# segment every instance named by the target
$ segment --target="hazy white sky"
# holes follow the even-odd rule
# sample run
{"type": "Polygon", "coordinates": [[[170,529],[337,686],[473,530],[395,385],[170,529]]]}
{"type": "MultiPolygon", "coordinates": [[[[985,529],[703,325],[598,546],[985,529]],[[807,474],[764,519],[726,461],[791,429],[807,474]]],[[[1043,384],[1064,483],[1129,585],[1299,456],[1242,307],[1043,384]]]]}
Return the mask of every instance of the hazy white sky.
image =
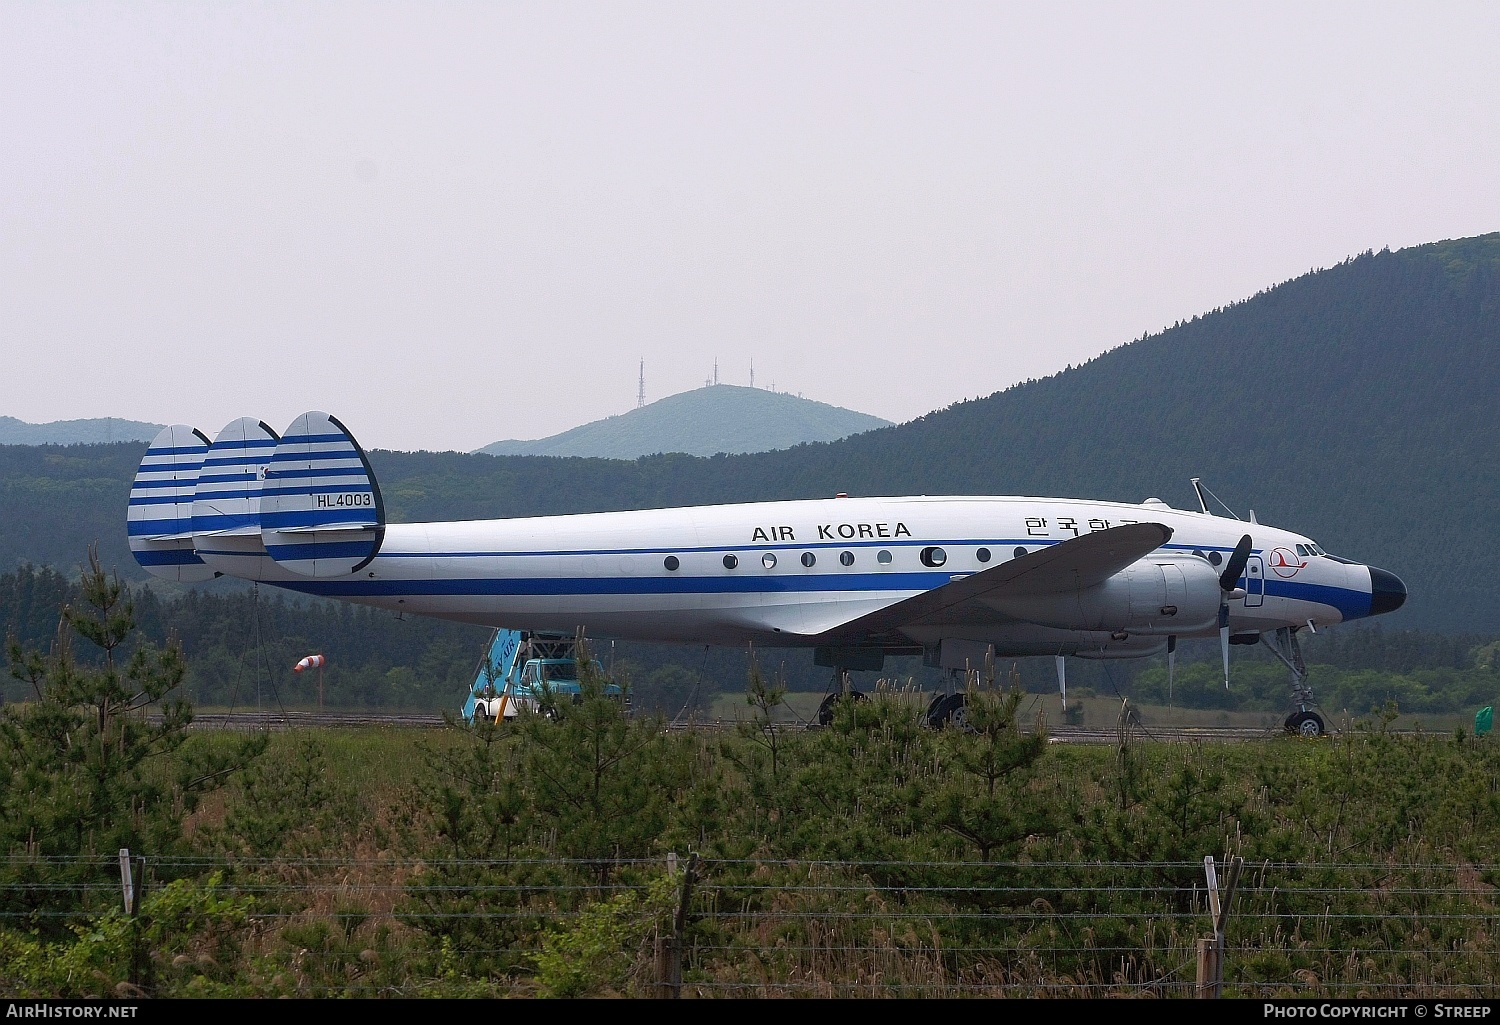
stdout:
{"type": "Polygon", "coordinates": [[[718,356],[722,381],[744,384],[753,358],[758,383],[899,420],[1040,375],[1351,253],[1500,230],[1500,4],[1132,4],[612,3],[0,4],[0,412],[33,421],[104,415],[194,424],[211,435],[236,416],[257,415],[279,430],[309,407],[335,412],[368,447],[469,449],[504,437],[538,437],[633,407],[642,356],[651,400],[701,384],[718,356]]]}

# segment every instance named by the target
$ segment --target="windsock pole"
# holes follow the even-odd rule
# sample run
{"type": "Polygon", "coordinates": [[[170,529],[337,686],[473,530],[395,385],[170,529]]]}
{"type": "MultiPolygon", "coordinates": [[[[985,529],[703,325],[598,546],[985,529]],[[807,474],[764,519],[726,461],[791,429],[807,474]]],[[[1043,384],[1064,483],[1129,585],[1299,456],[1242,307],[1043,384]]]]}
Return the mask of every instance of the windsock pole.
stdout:
{"type": "Polygon", "coordinates": [[[305,657],[297,662],[293,669],[295,673],[300,673],[309,668],[316,668],[318,672],[318,707],[321,711],[324,706],[324,690],[323,671],[327,659],[321,654],[314,654],[305,657]]]}

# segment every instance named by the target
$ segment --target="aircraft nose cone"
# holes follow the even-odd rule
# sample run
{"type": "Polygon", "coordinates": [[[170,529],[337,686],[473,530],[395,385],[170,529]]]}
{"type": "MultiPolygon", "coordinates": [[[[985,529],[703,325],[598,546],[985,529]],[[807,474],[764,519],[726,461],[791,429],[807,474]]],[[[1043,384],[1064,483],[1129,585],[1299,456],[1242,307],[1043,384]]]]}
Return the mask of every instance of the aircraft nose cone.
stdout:
{"type": "Polygon", "coordinates": [[[1371,615],[1379,615],[1397,610],[1404,604],[1408,592],[1403,582],[1392,573],[1373,567],[1369,567],[1371,579],[1371,615]]]}

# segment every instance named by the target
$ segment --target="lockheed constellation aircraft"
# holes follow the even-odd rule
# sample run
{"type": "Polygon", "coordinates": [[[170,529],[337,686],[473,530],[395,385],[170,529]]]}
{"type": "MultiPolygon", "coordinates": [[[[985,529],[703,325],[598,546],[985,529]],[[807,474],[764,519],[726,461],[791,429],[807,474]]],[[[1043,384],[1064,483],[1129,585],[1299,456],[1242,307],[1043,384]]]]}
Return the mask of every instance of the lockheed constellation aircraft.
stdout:
{"type": "Polygon", "coordinates": [[[1309,537],[1265,524],[1210,515],[1200,487],[1200,511],[1177,510],[1156,499],[1134,504],[1025,497],[838,498],[540,517],[388,524],[378,484],[363,450],[339,420],[321,411],[299,416],[281,436],[253,417],[230,422],[212,442],[193,427],[170,425],[151,443],[133,484],[127,513],[131,548],[140,565],[157,576],[186,583],[228,575],[309,594],[426,616],[520,630],[570,632],[581,625],[597,636],[652,641],[815,648],[816,664],[847,670],[879,669],[887,655],[923,653],[931,664],[954,670],[978,662],[990,648],[999,656],[1054,656],[1065,701],[1064,657],[1115,659],[1174,653],[1179,638],[1219,637],[1227,686],[1230,643],[1265,643],[1292,671],[1294,708],[1286,726],[1309,736],[1322,733],[1297,642],[1298,631],[1394,611],[1406,601],[1406,587],[1390,572],[1328,554],[1309,537]]]}

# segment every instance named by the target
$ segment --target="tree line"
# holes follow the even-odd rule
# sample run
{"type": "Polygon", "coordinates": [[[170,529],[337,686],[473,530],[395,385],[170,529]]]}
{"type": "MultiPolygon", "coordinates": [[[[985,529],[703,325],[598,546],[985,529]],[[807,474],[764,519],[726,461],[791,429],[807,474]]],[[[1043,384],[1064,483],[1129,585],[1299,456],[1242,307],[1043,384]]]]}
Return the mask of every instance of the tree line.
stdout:
{"type": "MultiPolygon", "coordinates": [[[[490,633],[483,628],[251,587],[163,592],[155,586],[122,583],[135,608],[136,630],[122,642],[127,652],[143,644],[177,644],[189,659],[181,692],[197,704],[227,709],[307,707],[318,703],[318,674],[292,672],[295,663],[307,654],[324,654],[323,701],[331,707],[439,711],[460,706],[479,669],[490,633]]],[[[1426,714],[1469,711],[1500,698],[1500,660],[1493,637],[1384,629],[1377,626],[1330,629],[1301,637],[1315,691],[1323,708],[1364,714],[1393,700],[1404,710],[1426,714]]],[[[753,658],[795,691],[825,691],[832,683],[830,670],[813,666],[811,652],[801,648],[763,651],[600,641],[595,650],[609,674],[629,686],[635,707],[672,716],[704,715],[716,695],[737,692],[753,658]]],[[[1216,642],[1194,641],[1180,646],[1177,675],[1170,685],[1162,658],[1108,663],[1070,659],[1069,677],[1075,693],[1117,694],[1148,703],[1210,709],[1276,711],[1285,705],[1288,672],[1260,647],[1235,648],[1231,688],[1223,688],[1216,642]]],[[[56,641],[61,609],[80,606],[83,584],[52,569],[27,566],[0,575],[0,635],[43,650],[56,641]]],[[[854,674],[855,686],[871,690],[881,678],[929,691],[952,686],[945,674],[913,658],[889,659],[884,671],[854,674]]],[[[1015,678],[1026,692],[1049,693],[1057,688],[1051,659],[1022,659],[1015,662],[1015,678]]],[[[0,683],[0,698],[25,701],[27,690],[13,680],[0,683]]]]}

